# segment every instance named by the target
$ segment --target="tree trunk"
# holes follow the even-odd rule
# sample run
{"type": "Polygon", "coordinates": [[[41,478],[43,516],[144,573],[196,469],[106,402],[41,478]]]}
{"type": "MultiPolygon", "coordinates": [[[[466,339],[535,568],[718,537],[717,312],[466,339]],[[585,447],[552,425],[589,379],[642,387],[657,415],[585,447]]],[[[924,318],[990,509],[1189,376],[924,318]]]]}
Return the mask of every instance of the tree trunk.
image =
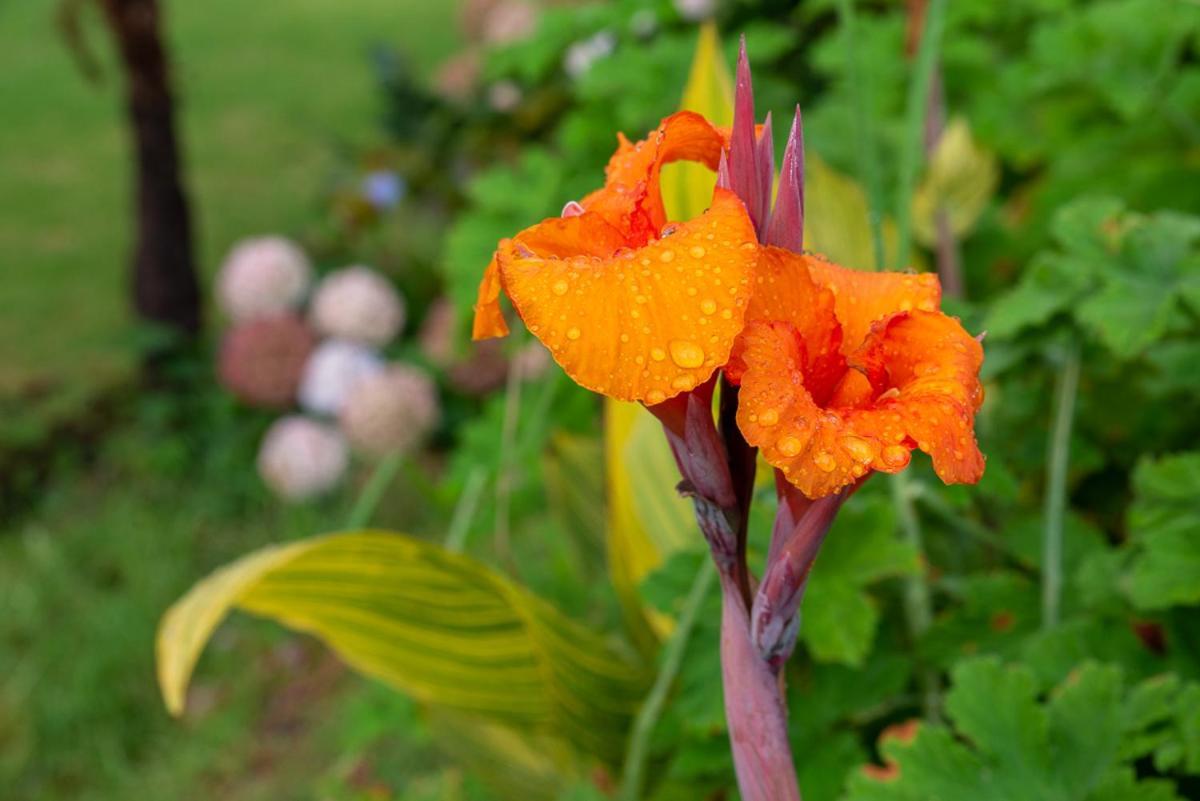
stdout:
{"type": "Polygon", "coordinates": [[[192,252],[192,238],[188,204],[181,180],[179,148],[174,124],[174,109],[165,50],[161,36],[158,0],[99,0],[118,47],[126,76],[127,107],[136,157],[136,186],[137,229],[131,277],[134,309],[140,318],[186,338],[198,332],[201,321],[201,301],[192,252]]]}

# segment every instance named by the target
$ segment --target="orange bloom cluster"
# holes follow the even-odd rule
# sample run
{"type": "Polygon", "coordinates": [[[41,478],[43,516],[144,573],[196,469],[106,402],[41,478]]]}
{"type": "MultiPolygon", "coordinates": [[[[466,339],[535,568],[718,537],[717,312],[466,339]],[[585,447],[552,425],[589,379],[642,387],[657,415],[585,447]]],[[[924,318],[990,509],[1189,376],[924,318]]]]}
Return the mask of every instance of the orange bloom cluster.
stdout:
{"type": "Polygon", "coordinates": [[[667,220],[658,180],[663,165],[681,159],[719,169],[729,149],[731,136],[690,111],[666,118],[645,140],[633,144],[622,138],[607,168],[605,186],[564,209],[564,216],[547,219],[501,242],[478,290],[474,335],[479,339],[508,333],[499,300],[502,289],[529,330],[543,342],[570,377],[584,387],[614,398],[653,406],[704,384],[719,370],[741,387],[737,420],[746,440],[810,499],[830,495],[872,471],[897,472],[905,467],[914,446],[931,454],[938,475],[946,482],[975,482],[984,466],[973,433],[974,416],[984,398],[978,375],[983,356],[980,344],[953,318],[939,312],[940,288],[935,275],[856,272],[819,258],[760,243],[746,205],[731,190],[716,188],[710,208],[696,219],[675,223],[667,220]]]}

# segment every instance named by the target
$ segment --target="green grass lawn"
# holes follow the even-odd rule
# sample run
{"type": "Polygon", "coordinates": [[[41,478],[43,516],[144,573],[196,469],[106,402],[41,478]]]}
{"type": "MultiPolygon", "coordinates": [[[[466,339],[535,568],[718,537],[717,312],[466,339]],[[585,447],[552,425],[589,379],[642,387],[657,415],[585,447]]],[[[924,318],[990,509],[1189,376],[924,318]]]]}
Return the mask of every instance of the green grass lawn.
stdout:
{"type": "MultiPolygon", "coordinates": [[[[371,43],[396,44],[429,69],[456,46],[455,3],[418,0],[292,0],[284,4],[207,0],[199,3],[164,3],[178,90],[188,178],[198,231],[199,264],[210,278],[230,242],[249,233],[297,230],[311,214],[338,143],[367,141],[376,135],[377,94],[366,56],[371,43]]],[[[0,3],[0,99],[0,366],[0,400],[30,385],[83,384],[89,387],[111,381],[129,368],[131,336],[124,289],[130,236],[128,147],[123,126],[121,76],[111,66],[111,46],[94,10],[86,9],[88,39],[104,63],[104,82],[97,87],[86,82],[54,29],[55,2],[0,3]]]]}

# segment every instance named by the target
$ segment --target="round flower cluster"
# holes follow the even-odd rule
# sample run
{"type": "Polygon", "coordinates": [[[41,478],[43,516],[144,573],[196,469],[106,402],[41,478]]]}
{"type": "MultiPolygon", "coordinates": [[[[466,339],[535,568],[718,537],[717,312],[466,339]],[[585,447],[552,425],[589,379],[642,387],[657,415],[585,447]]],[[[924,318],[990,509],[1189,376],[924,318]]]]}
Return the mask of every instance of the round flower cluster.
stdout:
{"type": "Polygon", "coordinates": [[[247,239],[233,247],[215,280],[218,305],[231,322],[219,349],[217,374],[223,386],[247,405],[290,411],[267,430],[258,454],[258,471],[263,481],[281,498],[298,501],[327,492],[341,481],[349,467],[351,450],[370,458],[413,451],[421,446],[440,420],[438,393],[433,379],[417,367],[387,361],[381,351],[399,336],[405,323],[405,302],[390,281],[369,267],[357,265],[330,272],[313,289],[313,268],[301,247],[280,236],[247,239]]]}

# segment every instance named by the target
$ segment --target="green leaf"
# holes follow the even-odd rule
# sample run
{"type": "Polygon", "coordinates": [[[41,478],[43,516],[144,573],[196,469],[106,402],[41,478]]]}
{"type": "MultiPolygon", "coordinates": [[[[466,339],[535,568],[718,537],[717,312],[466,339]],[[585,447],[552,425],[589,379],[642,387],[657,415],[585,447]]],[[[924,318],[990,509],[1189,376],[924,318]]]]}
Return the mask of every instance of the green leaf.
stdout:
{"type": "Polygon", "coordinates": [[[1033,673],[1021,665],[1004,665],[996,658],[978,658],[962,662],[953,672],[953,686],[944,705],[951,725],[923,723],[912,743],[891,738],[882,744],[883,757],[896,769],[890,781],[880,781],[862,773],[851,777],[849,801],[952,801],[969,798],[973,801],[1008,801],[1022,797],[1044,801],[1094,801],[1101,799],[1177,798],[1169,781],[1138,782],[1130,762],[1146,751],[1145,734],[1162,726],[1166,699],[1174,690],[1156,691],[1140,686],[1131,692],[1126,689],[1118,666],[1084,663],[1042,700],[1033,673]]]}
{"type": "Polygon", "coordinates": [[[1129,510],[1129,525],[1134,553],[1128,587],[1132,602],[1141,609],[1160,609],[1175,605],[1200,603],[1200,494],[1200,451],[1143,461],[1136,468],[1133,479],[1135,499],[1129,510]]]}
{"type": "Polygon", "coordinates": [[[881,498],[861,496],[855,502],[844,507],[824,544],[811,573],[802,606],[800,638],[816,660],[854,665],[862,665],[873,642],[879,617],[875,602],[866,591],[868,585],[882,578],[917,571],[917,559],[912,549],[894,535],[895,523],[892,506],[881,498]]]}
{"type": "Polygon", "coordinates": [[[626,729],[648,681],[644,668],[614,651],[600,636],[567,619],[543,601],[473,559],[403,535],[368,531],[321,537],[257,551],[221,569],[195,586],[162,617],[157,640],[158,674],[162,694],[171,713],[181,714],[192,670],[210,636],[231,608],[239,608],[320,638],[354,668],[428,704],[472,715],[519,730],[559,738],[611,764],[620,760],[626,729]]]}

